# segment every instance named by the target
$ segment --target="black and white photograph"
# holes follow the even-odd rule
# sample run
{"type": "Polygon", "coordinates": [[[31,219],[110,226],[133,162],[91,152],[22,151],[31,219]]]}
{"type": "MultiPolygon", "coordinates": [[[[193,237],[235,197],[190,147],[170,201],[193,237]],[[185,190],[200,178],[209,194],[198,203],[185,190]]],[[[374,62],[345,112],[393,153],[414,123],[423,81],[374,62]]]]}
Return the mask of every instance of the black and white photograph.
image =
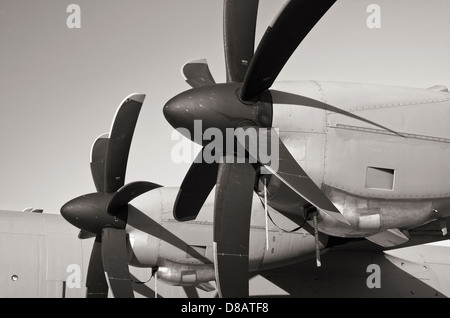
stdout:
{"type": "Polygon", "coordinates": [[[182,313],[275,313],[270,299],[338,298],[343,299],[450,298],[450,47],[450,2],[446,0],[219,0],[0,0],[0,257],[0,298],[142,298],[177,299],[171,311],[182,313]]]}

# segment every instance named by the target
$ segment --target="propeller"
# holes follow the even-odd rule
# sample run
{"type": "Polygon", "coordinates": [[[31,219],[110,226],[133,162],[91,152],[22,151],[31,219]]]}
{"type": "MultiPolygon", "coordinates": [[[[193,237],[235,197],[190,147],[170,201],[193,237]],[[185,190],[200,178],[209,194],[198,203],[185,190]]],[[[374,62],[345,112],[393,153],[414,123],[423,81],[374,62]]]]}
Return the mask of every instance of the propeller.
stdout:
{"type": "Polygon", "coordinates": [[[272,86],[277,77],[290,57],[299,45],[315,25],[337,0],[323,0],[319,1],[309,0],[291,0],[285,4],[285,6],[273,24],[268,27],[252,59],[245,77],[240,94],[240,99],[245,101],[257,99],[259,94],[272,86]]]}
{"type": "Polygon", "coordinates": [[[242,164],[224,163],[219,165],[214,205],[214,231],[213,235],[214,241],[214,262],[217,287],[220,297],[230,297],[243,298],[248,297],[249,241],[249,232],[253,192],[256,175],[255,170],[252,165],[247,163],[242,164]]]}
{"type": "MultiPolygon", "coordinates": [[[[176,96],[167,102],[163,110],[166,120],[176,129],[180,127],[193,142],[201,143],[204,147],[200,155],[204,153],[209,140],[204,140],[195,135],[210,128],[219,129],[223,136],[227,136],[227,130],[241,128],[245,131],[253,128],[258,136],[263,129],[271,132],[273,109],[272,97],[269,89],[292,54],[314,26],[337,0],[291,0],[286,4],[273,24],[268,27],[255,52],[254,48],[256,20],[259,0],[224,0],[224,43],[227,83],[215,83],[204,60],[187,63],[183,69],[185,73],[188,65],[189,73],[185,77],[193,88],[176,96]],[[202,79],[210,78],[207,86],[202,79]]],[[[219,293],[222,297],[248,297],[248,260],[250,217],[253,191],[261,167],[265,167],[312,206],[318,209],[323,209],[339,217],[340,213],[292,157],[277,134],[271,134],[265,137],[275,138],[279,147],[279,157],[271,159],[278,159],[278,169],[273,169],[273,162],[263,162],[258,154],[247,151],[247,163],[230,163],[225,160],[210,164],[200,160],[195,161],[183,180],[179,194],[174,206],[174,217],[179,220],[191,220],[195,218],[209,193],[216,186],[214,213],[214,252],[216,277],[219,293]],[[256,158],[256,163],[249,162],[249,157],[256,158]]],[[[222,158],[237,157],[236,147],[229,149],[224,148],[222,158]]],[[[249,145],[241,144],[245,149],[249,151],[249,145]]]]}
{"type": "Polygon", "coordinates": [[[246,73],[254,52],[254,48],[256,24],[259,0],[229,0],[224,2],[224,35],[223,33],[224,41],[225,60],[226,68],[227,82],[243,82],[246,73]]]}
{"type": "Polygon", "coordinates": [[[154,183],[141,181],[124,184],[126,170],[129,152],[137,120],[145,97],[143,94],[134,94],[127,97],[120,105],[114,118],[110,133],[97,138],[91,149],[91,172],[97,192],[81,196],[66,203],[61,209],[61,214],[68,222],[81,229],[79,236],[80,239],[95,237],[94,243],[90,258],[86,282],[88,298],[100,297],[105,298],[108,294],[108,285],[115,298],[129,298],[134,297],[128,265],[130,258],[127,248],[127,234],[125,230],[128,216],[133,210],[128,208],[128,203],[139,195],[161,186],[154,183]]]}

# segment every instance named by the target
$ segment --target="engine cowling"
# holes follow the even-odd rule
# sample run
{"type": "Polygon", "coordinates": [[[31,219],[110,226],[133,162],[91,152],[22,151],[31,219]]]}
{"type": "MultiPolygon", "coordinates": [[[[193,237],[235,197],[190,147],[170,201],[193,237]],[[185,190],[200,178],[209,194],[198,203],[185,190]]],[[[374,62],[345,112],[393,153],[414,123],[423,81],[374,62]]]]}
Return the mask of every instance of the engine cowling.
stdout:
{"type": "Polygon", "coordinates": [[[166,283],[170,285],[179,286],[193,286],[209,282],[215,280],[215,275],[214,268],[213,264],[194,265],[177,263],[169,260],[164,260],[164,262],[159,266],[157,271],[158,279],[162,280],[166,283]]]}
{"type": "MultiPolygon", "coordinates": [[[[196,220],[182,223],[173,219],[172,209],[174,201],[178,192],[178,188],[158,188],[142,195],[131,202],[129,208],[134,210],[127,221],[127,230],[129,242],[129,249],[131,256],[130,265],[137,267],[155,268],[159,279],[170,285],[193,286],[215,280],[213,257],[212,236],[213,224],[214,192],[206,201],[196,220]]],[[[300,224],[269,206],[269,213],[273,222],[269,222],[268,237],[269,246],[266,248],[265,212],[259,196],[255,194],[253,199],[250,241],[249,270],[253,272],[291,264],[314,256],[315,248],[315,237],[302,228],[292,231],[300,224]]],[[[327,243],[327,235],[320,238],[322,249],[327,243]]]]}

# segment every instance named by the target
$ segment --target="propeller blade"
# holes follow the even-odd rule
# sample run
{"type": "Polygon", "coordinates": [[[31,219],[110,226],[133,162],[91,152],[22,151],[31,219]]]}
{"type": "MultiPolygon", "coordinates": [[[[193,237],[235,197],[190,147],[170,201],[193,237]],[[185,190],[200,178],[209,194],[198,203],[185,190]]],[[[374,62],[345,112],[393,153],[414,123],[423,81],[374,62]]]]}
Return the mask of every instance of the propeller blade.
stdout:
{"type": "Polygon", "coordinates": [[[96,139],[92,146],[90,158],[91,158],[90,167],[92,176],[97,192],[103,192],[105,184],[104,185],[105,179],[105,161],[107,149],[109,138],[108,134],[103,134],[96,139]]]}
{"type": "Polygon", "coordinates": [[[101,237],[99,234],[95,239],[91,253],[87,275],[86,282],[86,286],[87,290],[86,295],[87,298],[107,298],[108,294],[108,286],[103,268],[102,253],[102,248],[101,237]]]}
{"type": "Polygon", "coordinates": [[[197,216],[205,201],[213,188],[216,184],[218,169],[219,165],[217,162],[207,163],[203,160],[203,155],[204,147],[194,161],[187,173],[181,185],[176,199],[174,205],[173,214],[175,219],[179,221],[185,221],[194,220],[197,216]]]}
{"type": "Polygon", "coordinates": [[[106,206],[106,210],[109,214],[116,215],[120,209],[122,207],[126,205],[135,198],[140,195],[156,188],[162,187],[162,186],[151,182],[141,181],[136,182],[132,182],[127,184],[118,190],[113,196],[106,206]]]}
{"type": "Polygon", "coordinates": [[[224,0],[224,46],[227,82],[243,82],[246,73],[249,65],[253,57],[254,52],[255,32],[259,0],[224,0]]]}
{"type": "Polygon", "coordinates": [[[128,266],[129,262],[129,256],[127,250],[126,243],[127,239],[125,230],[110,228],[104,228],[102,231],[102,246],[101,250],[102,254],[104,271],[108,277],[108,284],[115,298],[134,298],[134,295],[128,266]]]}
{"type": "Polygon", "coordinates": [[[247,163],[221,163],[219,166],[216,189],[214,212],[214,259],[216,282],[220,297],[231,298],[229,297],[243,298],[249,296],[249,240],[250,222],[252,202],[256,173],[252,165],[247,163]]]}
{"type": "Polygon", "coordinates": [[[211,85],[216,83],[211,73],[208,65],[206,59],[201,59],[199,60],[192,61],[186,64],[182,68],[182,73],[184,77],[186,82],[192,87],[199,87],[204,86],[211,85]]]}
{"type": "Polygon", "coordinates": [[[257,49],[246,74],[241,91],[240,98],[245,101],[249,101],[255,99],[263,91],[271,87],[287,61],[309,32],[336,1],[337,0],[291,0],[286,5],[272,26],[268,27],[257,49]]]}
{"type": "Polygon", "coordinates": [[[90,232],[85,230],[80,230],[79,235],[78,233],[78,238],[81,239],[87,239],[91,238],[96,237],[96,234],[90,232]]]}
{"type": "Polygon", "coordinates": [[[255,159],[296,193],[318,209],[327,213],[337,220],[345,224],[349,224],[347,220],[307,174],[296,161],[277,134],[273,129],[256,127],[252,126],[242,127],[244,131],[248,129],[256,129],[256,138],[249,138],[249,142],[242,143],[243,138],[236,138],[237,142],[247,150],[255,159]],[[264,136],[267,148],[263,151],[259,148],[262,144],[259,137],[264,136]],[[274,144],[279,149],[271,149],[274,144]],[[263,153],[267,158],[261,158],[263,153]]]}
{"type": "Polygon", "coordinates": [[[136,124],[145,96],[142,94],[134,94],[126,98],[118,109],[114,118],[107,144],[104,162],[105,167],[104,174],[104,192],[109,193],[115,192],[124,185],[125,175],[129,152],[136,124]]]}

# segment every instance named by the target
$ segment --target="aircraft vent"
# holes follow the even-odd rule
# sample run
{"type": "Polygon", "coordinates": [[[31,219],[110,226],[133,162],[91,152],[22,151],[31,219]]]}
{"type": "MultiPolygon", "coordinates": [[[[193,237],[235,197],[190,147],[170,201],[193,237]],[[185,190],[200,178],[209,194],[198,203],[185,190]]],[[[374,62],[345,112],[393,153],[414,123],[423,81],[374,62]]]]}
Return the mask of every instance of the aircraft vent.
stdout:
{"type": "Polygon", "coordinates": [[[366,185],[365,183],[366,188],[385,190],[394,190],[395,170],[393,169],[384,168],[378,167],[367,167],[366,174],[366,185]]]}
{"type": "Polygon", "coordinates": [[[43,211],[43,209],[35,209],[32,207],[27,207],[29,208],[25,208],[23,211],[23,212],[34,213],[42,213],[43,211]]]}
{"type": "Polygon", "coordinates": [[[442,85],[436,85],[429,88],[429,89],[434,91],[441,92],[447,92],[448,94],[449,90],[446,86],[442,85]]]}

